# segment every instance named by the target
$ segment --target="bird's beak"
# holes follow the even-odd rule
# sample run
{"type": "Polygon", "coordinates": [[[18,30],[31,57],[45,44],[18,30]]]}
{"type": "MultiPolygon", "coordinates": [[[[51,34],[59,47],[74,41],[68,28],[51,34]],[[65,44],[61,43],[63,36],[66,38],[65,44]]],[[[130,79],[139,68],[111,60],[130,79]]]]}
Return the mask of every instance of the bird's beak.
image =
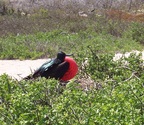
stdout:
{"type": "Polygon", "coordinates": [[[73,56],[73,54],[66,54],[66,56],[73,56]]]}

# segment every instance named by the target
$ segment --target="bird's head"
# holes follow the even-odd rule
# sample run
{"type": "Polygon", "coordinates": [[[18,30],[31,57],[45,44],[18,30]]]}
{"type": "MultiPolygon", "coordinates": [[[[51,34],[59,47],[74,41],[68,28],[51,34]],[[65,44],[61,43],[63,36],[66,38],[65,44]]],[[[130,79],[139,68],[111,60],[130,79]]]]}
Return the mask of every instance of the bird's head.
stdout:
{"type": "Polygon", "coordinates": [[[57,56],[57,60],[58,58],[62,63],[64,61],[66,56],[71,56],[73,54],[65,54],[65,53],[61,51],[62,52],[58,52],[57,56]]]}

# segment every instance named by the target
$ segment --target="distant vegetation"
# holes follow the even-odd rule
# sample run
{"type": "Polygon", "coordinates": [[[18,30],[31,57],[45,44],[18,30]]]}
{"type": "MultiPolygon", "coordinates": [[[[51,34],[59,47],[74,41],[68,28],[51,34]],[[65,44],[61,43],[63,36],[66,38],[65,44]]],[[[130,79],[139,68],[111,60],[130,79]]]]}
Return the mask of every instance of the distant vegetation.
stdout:
{"type": "Polygon", "coordinates": [[[0,27],[1,27],[0,34],[1,35],[0,42],[1,55],[0,56],[1,59],[31,59],[42,58],[46,57],[53,56],[58,52],[56,51],[62,50],[67,52],[71,52],[76,54],[76,49],[78,53],[82,50],[88,46],[99,46],[100,52],[104,53],[105,52],[111,53],[129,51],[135,49],[140,50],[143,48],[144,40],[144,27],[143,29],[144,16],[142,13],[134,14],[130,14],[129,12],[125,12],[120,10],[110,9],[90,10],[94,12],[84,12],[84,10],[80,16],[78,8],[74,8],[73,9],[71,5],[68,10],[65,6],[65,8],[57,8],[53,9],[41,8],[30,13],[7,8],[5,4],[3,4],[2,8],[5,8],[3,14],[1,14],[0,19],[1,22],[0,27]],[[87,17],[83,16],[84,13],[87,17]],[[76,9],[78,11],[73,11],[76,9]],[[69,10],[72,9],[72,11],[69,10]]]}
{"type": "Polygon", "coordinates": [[[142,1],[139,0],[137,5],[131,0],[129,4],[121,4],[120,8],[113,8],[110,3],[105,3],[103,7],[96,9],[94,8],[89,11],[83,10],[77,6],[70,4],[64,7],[55,7],[54,9],[45,7],[33,10],[32,12],[27,12],[20,10],[15,10],[15,8],[10,8],[7,4],[0,1],[0,6],[1,10],[0,15],[0,59],[28,59],[47,58],[54,57],[58,51],[63,51],[67,53],[72,53],[79,66],[79,72],[74,80],[70,81],[67,86],[60,86],[58,81],[52,79],[48,80],[44,79],[39,79],[35,81],[20,81],[20,82],[13,80],[6,75],[0,76],[0,124],[5,125],[9,124],[16,125],[68,125],[72,124],[79,125],[107,125],[105,124],[114,125],[140,125],[144,124],[144,69],[143,62],[140,58],[141,55],[137,56],[133,54],[128,58],[124,60],[127,60],[127,66],[123,60],[116,62],[112,60],[115,53],[120,52],[122,53],[127,51],[136,50],[143,50],[144,44],[144,14],[142,13],[143,7],[142,1]],[[88,63],[84,65],[87,59],[88,63]],[[86,14],[87,16],[81,15],[86,14]]]}

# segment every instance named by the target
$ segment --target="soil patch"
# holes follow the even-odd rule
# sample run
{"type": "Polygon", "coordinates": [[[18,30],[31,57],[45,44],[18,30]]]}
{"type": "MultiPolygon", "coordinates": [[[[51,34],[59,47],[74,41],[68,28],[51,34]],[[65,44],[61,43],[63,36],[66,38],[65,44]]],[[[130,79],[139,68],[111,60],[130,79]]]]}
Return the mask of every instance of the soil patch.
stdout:
{"type": "Polygon", "coordinates": [[[38,59],[36,60],[22,60],[24,61],[16,60],[0,60],[0,75],[5,74],[6,74],[13,78],[14,79],[20,80],[33,72],[38,68],[44,63],[49,60],[47,59],[38,59]]]}

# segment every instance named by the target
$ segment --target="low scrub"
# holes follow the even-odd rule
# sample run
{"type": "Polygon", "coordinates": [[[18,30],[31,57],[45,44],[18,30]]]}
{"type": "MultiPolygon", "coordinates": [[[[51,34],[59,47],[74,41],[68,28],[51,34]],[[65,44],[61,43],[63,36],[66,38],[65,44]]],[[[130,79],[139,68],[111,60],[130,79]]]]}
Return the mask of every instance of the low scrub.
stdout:
{"type": "Polygon", "coordinates": [[[136,59],[134,54],[125,60],[128,61],[128,65],[124,65],[122,59],[117,62],[112,62],[112,55],[96,55],[96,53],[92,54],[89,50],[88,55],[89,64],[78,74],[77,79],[81,77],[86,73],[85,77],[90,77],[94,80],[94,84],[100,83],[101,87],[97,89],[95,87],[84,89],[82,86],[83,83],[78,83],[76,79],[71,81],[65,86],[61,86],[57,80],[51,79],[47,80],[42,78],[34,81],[14,81],[4,74],[0,78],[0,124],[26,125],[31,124],[33,125],[38,124],[40,125],[45,124],[53,125],[54,124],[58,125],[63,124],[77,124],[81,125],[92,124],[90,125],[96,124],[98,125],[113,124],[117,125],[122,124],[143,124],[143,119],[144,111],[143,113],[144,103],[144,84],[143,86],[144,80],[143,64],[138,55],[136,59]]]}
{"type": "Polygon", "coordinates": [[[65,86],[60,85],[59,81],[52,79],[46,79],[42,78],[32,81],[17,81],[13,80],[6,75],[0,76],[0,124],[5,125],[9,124],[16,125],[42,125],[46,124],[51,125],[68,125],[73,124],[80,125],[82,124],[89,125],[118,125],[123,124],[140,125],[144,124],[143,120],[144,118],[144,64],[140,57],[141,56],[132,55],[128,58],[114,62],[113,59],[115,52],[122,52],[134,50],[143,50],[143,23],[139,22],[143,17],[143,15],[139,17],[138,22],[134,22],[131,18],[127,19],[130,15],[126,13],[121,14],[127,14],[119,18],[121,19],[109,18],[102,14],[98,15],[97,10],[93,10],[94,12],[85,17],[80,17],[77,11],[72,13],[67,13],[59,8],[52,11],[47,9],[41,9],[29,15],[21,15],[21,13],[9,13],[7,10],[5,14],[0,16],[0,30],[0,34],[2,37],[0,39],[0,59],[30,59],[54,57],[58,51],[63,51],[67,53],[73,53],[76,60],[79,66],[79,73],[75,79],[71,81],[65,86]],[[87,81],[82,80],[87,78],[87,81]]]}
{"type": "MultiPolygon", "coordinates": [[[[97,53],[110,53],[121,52],[130,51],[134,49],[141,50],[142,50],[143,46],[140,43],[133,40],[131,34],[127,34],[122,38],[117,37],[105,33],[101,34],[96,33],[94,29],[89,29],[91,30],[82,31],[78,33],[70,33],[66,31],[58,30],[54,30],[50,32],[44,32],[46,33],[41,32],[34,34],[28,35],[10,36],[5,38],[1,38],[0,41],[0,51],[1,49],[0,59],[31,59],[44,58],[55,57],[56,53],[59,51],[63,51],[67,53],[73,53],[76,57],[80,55],[80,53],[85,53],[86,50],[91,47],[95,47],[95,51],[97,51],[97,53]]],[[[136,36],[135,35],[135,39],[141,39],[136,36]]],[[[82,55],[81,58],[83,58],[82,55]]]]}

